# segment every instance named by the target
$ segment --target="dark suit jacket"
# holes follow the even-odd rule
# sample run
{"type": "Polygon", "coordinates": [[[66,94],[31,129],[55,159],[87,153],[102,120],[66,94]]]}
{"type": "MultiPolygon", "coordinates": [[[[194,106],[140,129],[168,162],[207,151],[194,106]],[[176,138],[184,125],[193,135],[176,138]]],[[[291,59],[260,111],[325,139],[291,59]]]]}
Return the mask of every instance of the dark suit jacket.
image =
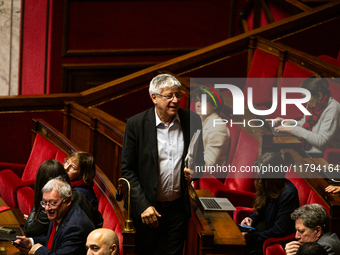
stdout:
{"type": "Polygon", "coordinates": [[[34,242],[45,246],[38,248],[35,254],[39,255],[40,254],[65,254],[86,254],[86,250],[85,246],[87,237],[90,232],[95,229],[95,228],[92,222],[82,210],[76,205],[72,204],[69,210],[60,223],[56,233],[55,234],[52,245],[51,250],[47,249],[48,239],[50,235],[52,230],[52,226],[53,222],[51,220],[47,236],[41,237],[33,237],[34,242]]]}
{"type": "Polygon", "coordinates": [[[325,233],[317,242],[318,243],[327,251],[328,255],[339,255],[340,253],[340,241],[337,235],[337,234],[329,232],[325,233]]]}
{"type": "MultiPolygon", "coordinates": [[[[154,107],[145,111],[130,118],[127,123],[124,135],[121,170],[122,177],[130,181],[131,189],[131,213],[134,218],[140,218],[141,213],[150,206],[156,207],[158,176],[158,161],[157,134],[155,112],[154,107]]],[[[184,149],[182,159],[181,184],[181,197],[185,206],[188,216],[190,216],[190,205],[186,182],[184,176],[184,162],[192,136],[197,129],[200,129],[202,134],[202,125],[201,118],[195,113],[189,110],[179,109],[178,113],[181,123],[184,140],[184,149]]],[[[196,165],[204,166],[203,145],[201,134],[200,138],[196,160],[196,165]]]]}

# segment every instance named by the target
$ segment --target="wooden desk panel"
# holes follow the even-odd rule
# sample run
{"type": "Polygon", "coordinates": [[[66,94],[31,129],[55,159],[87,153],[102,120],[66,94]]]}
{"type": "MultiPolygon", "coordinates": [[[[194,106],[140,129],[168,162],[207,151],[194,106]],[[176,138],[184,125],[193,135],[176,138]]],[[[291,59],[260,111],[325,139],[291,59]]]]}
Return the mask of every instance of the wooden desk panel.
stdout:
{"type": "MultiPolygon", "coordinates": [[[[213,212],[203,211],[192,199],[192,208],[194,215],[190,222],[192,224],[196,227],[198,234],[199,240],[197,240],[197,250],[194,254],[243,254],[245,248],[246,242],[239,229],[233,220],[227,212],[213,212]]],[[[196,194],[200,197],[213,197],[210,191],[206,190],[196,190],[196,194]]],[[[186,253],[191,255],[192,253],[186,253]]]]}
{"type": "MultiPolygon", "coordinates": [[[[0,212],[0,225],[6,227],[20,227],[20,226],[15,216],[11,210],[5,210],[7,211],[0,212]]],[[[6,241],[0,241],[0,247],[5,247],[7,255],[8,254],[15,255],[24,254],[28,254],[26,253],[20,252],[18,249],[13,246],[10,242],[6,241]]],[[[2,198],[0,198],[0,206],[7,206],[5,202],[4,202],[2,198]]]]}

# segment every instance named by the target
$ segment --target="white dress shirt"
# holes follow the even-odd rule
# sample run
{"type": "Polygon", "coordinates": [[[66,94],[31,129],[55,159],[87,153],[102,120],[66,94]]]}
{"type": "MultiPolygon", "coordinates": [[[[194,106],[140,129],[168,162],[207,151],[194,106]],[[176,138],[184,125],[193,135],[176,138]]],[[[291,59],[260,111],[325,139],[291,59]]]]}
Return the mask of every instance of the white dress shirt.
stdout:
{"type": "Polygon", "coordinates": [[[158,152],[158,168],[159,174],[157,190],[157,201],[163,202],[166,201],[173,201],[181,197],[181,192],[180,183],[181,175],[181,170],[182,158],[184,146],[183,134],[178,113],[168,127],[164,122],[162,122],[158,116],[156,110],[155,111],[157,132],[158,152]]]}

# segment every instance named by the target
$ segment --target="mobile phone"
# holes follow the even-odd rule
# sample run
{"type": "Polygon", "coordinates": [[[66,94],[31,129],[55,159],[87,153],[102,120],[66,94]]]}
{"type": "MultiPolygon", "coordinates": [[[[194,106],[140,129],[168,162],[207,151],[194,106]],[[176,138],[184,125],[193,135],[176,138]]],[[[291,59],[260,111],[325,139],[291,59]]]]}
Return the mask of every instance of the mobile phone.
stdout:
{"type": "Polygon", "coordinates": [[[245,225],[237,224],[239,227],[241,231],[245,232],[253,230],[255,230],[255,228],[250,226],[245,225]]]}
{"type": "Polygon", "coordinates": [[[28,247],[23,245],[20,243],[15,243],[14,240],[7,239],[8,241],[12,243],[12,245],[20,247],[26,249],[30,249],[28,247]]]}

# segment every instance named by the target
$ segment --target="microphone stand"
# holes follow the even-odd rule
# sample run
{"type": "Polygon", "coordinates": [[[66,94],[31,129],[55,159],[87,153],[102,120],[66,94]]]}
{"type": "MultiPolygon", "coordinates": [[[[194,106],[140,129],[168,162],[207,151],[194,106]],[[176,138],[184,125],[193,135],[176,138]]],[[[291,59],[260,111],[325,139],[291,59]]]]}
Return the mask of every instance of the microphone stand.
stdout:
{"type": "Polygon", "coordinates": [[[122,197],[123,196],[119,193],[123,192],[121,191],[122,187],[121,181],[125,181],[127,183],[128,187],[128,217],[125,221],[125,227],[123,230],[127,232],[131,232],[136,230],[134,229],[133,225],[133,221],[131,218],[131,214],[130,197],[130,190],[131,190],[129,181],[127,179],[123,178],[119,178],[118,181],[118,189],[116,195],[116,197],[117,201],[121,201],[122,197]],[[119,195],[119,199],[118,197],[119,195]],[[119,192],[120,191],[122,192],[119,192]]]}

